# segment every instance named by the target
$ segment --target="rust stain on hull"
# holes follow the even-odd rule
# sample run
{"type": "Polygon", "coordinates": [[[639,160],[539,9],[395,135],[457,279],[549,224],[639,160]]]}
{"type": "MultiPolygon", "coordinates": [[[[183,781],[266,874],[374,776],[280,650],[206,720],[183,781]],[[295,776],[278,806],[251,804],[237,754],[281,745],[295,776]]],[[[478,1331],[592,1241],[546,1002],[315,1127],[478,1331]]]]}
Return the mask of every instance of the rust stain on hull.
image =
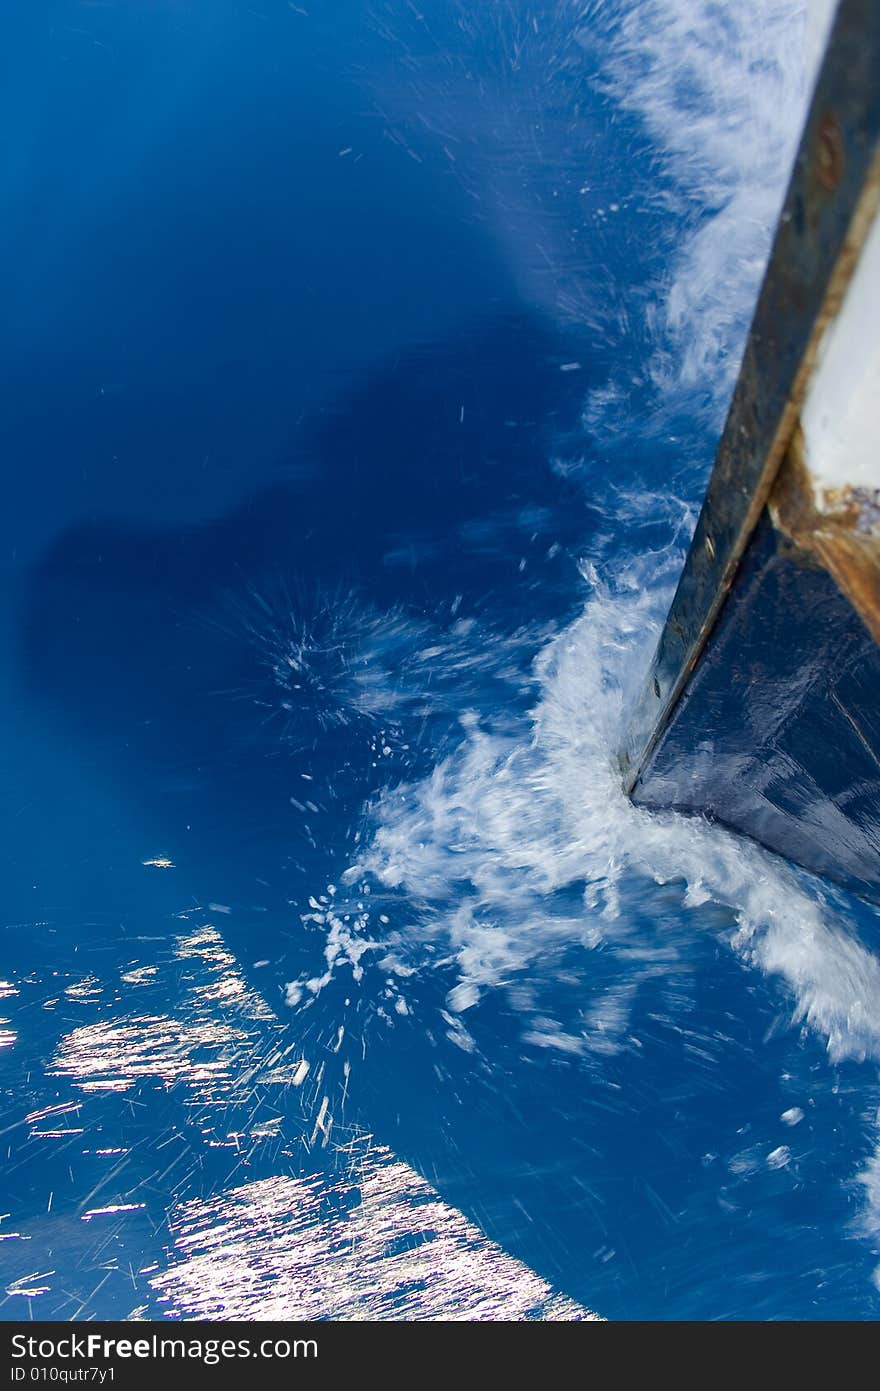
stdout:
{"type": "Polygon", "coordinates": [[[648,767],[712,635],[746,551],[772,494],[807,550],[827,568],[879,643],[880,619],[875,539],[863,528],[872,500],[849,495],[833,502],[820,521],[789,497],[781,474],[789,474],[798,450],[793,444],[827,330],[835,323],[880,204],[880,9],[876,0],[841,0],[804,132],[707,493],[678,588],[619,757],[624,790],[630,794],[648,767]]]}
{"type": "Polygon", "coordinates": [[[844,488],[822,491],[822,506],[818,505],[810,475],[805,460],[802,432],[798,428],[778,474],[769,501],[770,514],[775,527],[800,549],[815,557],[830,574],[841,591],[845,594],[876,642],[880,645],[880,489],[844,488]]]}

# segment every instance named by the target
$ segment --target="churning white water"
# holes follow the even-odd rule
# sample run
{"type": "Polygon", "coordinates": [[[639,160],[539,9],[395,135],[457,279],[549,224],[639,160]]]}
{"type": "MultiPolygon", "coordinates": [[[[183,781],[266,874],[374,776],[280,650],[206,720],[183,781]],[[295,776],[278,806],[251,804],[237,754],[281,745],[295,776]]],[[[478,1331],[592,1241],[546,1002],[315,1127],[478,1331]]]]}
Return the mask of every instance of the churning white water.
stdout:
{"type": "MultiPolygon", "coordinates": [[[[698,819],[638,810],[622,793],[615,762],[629,715],[657,638],[695,519],[694,509],[667,494],[628,491],[612,478],[600,486],[605,538],[582,556],[583,612],[542,646],[533,662],[537,697],[517,728],[461,701],[459,743],[421,780],[388,789],[367,811],[358,852],[338,884],[316,893],[306,920],[326,930],[323,970],[288,984],[288,1003],[306,1004],[342,973],[353,972],[355,989],[380,981],[386,1018],[410,1013],[415,981],[438,970],[449,984],[441,1017],[449,1039],[467,1051],[476,1048],[467,1020],[489,994],[499,991],[520,1018],[522,1045],[553,1050],[574,1059],[608,1054],[623,1040],[638,991],[687,956],[695,933],[715,932],[744,963],[783,984],[792,1017],[822,1038],[831,1060],[880,1060],[880,962],[860,939],[843,898],[754,844],[698,819]],[[563,1019],[547,1014],[541,976],[556,974],[561,950],[580,952],[573,990],[580,1004],[563,1019]],[[668,540],[647,554],[625,543],[647,515],[668,522],[668,540]],[[593,973],[595,955],[612,944],[618,969],[593,973]],[[665,910],[671,891],[682,909],[673,927],[665,910]]],[[[673,263],[640,301],[643,381],[651,392],[651,408],[641,422],[625,415],[633,383],[613,374],[584,400],[584,427],[616,446],[689,411],[721,427],[832,9],[823,2],[806,14],[797,0],[753,0],[737,7],[679,0],[642,0],[625,6],[606,27],[596,6],[584,6],[577,42],[593,55],[600,48],[602,85],[621,110],[637,115],[653,144],[666,198],[704,214],[689,220],[673,263]]],[[[862,1179],[876,1221],[878,1184],[876,1159],[862,1179]]]]}

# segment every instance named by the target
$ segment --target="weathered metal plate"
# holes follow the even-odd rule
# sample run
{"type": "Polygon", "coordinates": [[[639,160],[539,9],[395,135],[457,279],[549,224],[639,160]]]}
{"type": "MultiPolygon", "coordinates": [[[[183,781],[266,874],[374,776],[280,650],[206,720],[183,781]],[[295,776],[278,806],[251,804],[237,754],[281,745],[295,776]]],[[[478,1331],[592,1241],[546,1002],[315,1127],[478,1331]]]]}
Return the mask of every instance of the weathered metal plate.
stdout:
{"type": "Polygon", "coordinates": [[[650,782],[652,801],[659,798],[652,759],[707,643],[794,434],[824,329],[836,316],[880,198],[880,7],[875,0],[843,0],[832,32],[798,154],[705,501],[681,579],[621,755],[624,786],[641,798],[650,782]]]}
{"type": "Polygon", "coordinates": [[[636,785],[635,800],[650,806],[701,811],[756,838],[774,850],[871,898],[880,897],[880,650],[842,590],[810,551],[801,549],[774,527],[765,509],[708,645],[656,748],[646,777],[636,785]]]}
{"type": "MultiPolygon", "coordinates": [[[[876,473],[862,418],[872,419],[877,333],[872,322],[875,282],[865,299],[866,246],[877,247],[877,208],[880,201],[880,5],[844,0],[832,31],[703,509],[683,573],[621,759],[625,785],[640,804],[704,813],[747,834],[795,861],[880,901],[880,486],[880,452],[876,473]],[[855,383],[859,486],[848,486],[846,450],[831,470],[801,429],[801,417],[832,425],[837,398],[855,383]],[[844,327],[859,322],[853,354],[848,353],[844,327]],[[830,371],[828,343],[836,355],[830,371]]],[[[847,432],[821,429],[818,439],[845,439],[847,432]]]]}

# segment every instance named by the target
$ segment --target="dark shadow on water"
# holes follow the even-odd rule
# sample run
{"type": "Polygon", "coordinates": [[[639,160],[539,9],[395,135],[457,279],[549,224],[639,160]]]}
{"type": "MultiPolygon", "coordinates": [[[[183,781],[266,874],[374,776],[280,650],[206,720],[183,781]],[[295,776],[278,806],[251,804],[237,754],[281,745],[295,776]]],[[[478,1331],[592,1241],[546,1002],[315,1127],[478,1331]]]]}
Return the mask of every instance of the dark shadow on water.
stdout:
{"type": "MultiPolygon", "coordinates": [[[[339,846],[343,823],[367,796],[395,776],[410,776],[438,752],[424,718],[442,708],[456,722],[455,675],[427,659],[416,671],[412,652],[467,621],[497,636],[562,621],[573,600],[571,556],[589,527],[588,508],[547,462],[552,443],[572,422],[584,384],[559,371],[565,349],[522,314],[512,313],[462,331],[454,342],[403,350],[347,399],[309,420],[291,445],[287,481],[255,493],[228,515],[205,525],[163,530],[105,521],[72,526],[58,538],[32,576],[22,628],[22,662],[29,699],[45,704],[152,816],[156,836],[192,868],[201,860],[200,893],[252,902],[254,876],[277,885],[280,867],[339,846]],[[304,774],[315,779],[329,805],[293,856],[298,814],[289,802],[304,774]],[[394,757],[375,768],[374,735],[392,720],[398,728],[403,704],[411,738],[397,737],[394,757]],[[394,696],[370,693],[370,663],[394,696]],[[445,698],[432,702],[432,688],[446,684],[445,698]]],[[[537,638],[520,655],[524,683],[537,638]]],[[[298,896],[294,880],[281,889],[279,903],[298,896]]]]}

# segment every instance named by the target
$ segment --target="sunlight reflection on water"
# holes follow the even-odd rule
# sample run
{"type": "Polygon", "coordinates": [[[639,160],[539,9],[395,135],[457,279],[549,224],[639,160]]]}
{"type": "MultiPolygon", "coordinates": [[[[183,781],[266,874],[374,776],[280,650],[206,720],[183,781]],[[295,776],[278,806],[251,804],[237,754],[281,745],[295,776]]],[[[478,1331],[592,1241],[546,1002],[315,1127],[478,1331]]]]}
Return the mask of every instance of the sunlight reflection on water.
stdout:
{"type": "Polygon", "coordinates": [[[520,1262],[508,1256],[387,1149],[362,1136],[348,1147],[352,1163],[350,1172],[331,1184],[325,1176],[275,1177],[228,1190],[213,1199],[184,1202],[168,1219],[176,1247],[169,1268],[151,1280],[169,1315],[194,1318],[374,1320],[383,1318],[477,1320],[506,1319],[578,1320],[596,1318],[572,1300],[558,1294],[520,1262]]]}
{"type": "Polygon", "coordinates": [[[0,1225],[6,1311],[26,1308],[39,1317],[401,1319],[589,1319],[597,1316],[565,1296],[487,1238],[403,1161],[354,1127],[339,1127],[343,1142],[328,1146],[331,1127],[317,1063],[309,1089],[310,1063],[260,995],[248,983],[216,927],[184,913],[185,929],[162,942],[153,959],[108,961],[103,943],[103,976],[78,968],[89,947],[81,941],[71,961],[3,983],[7,999],[20,998],[45,1031],[65,1008],[64,1024],[41,1078],[24,1073],[29,1090],[8,1090],[2,1128],[14,1137],[8,1153],[18,1169],[37,1153],[58,1177],[40,1213],[7,1214],[0,1225]],[[27,1253],[39,1231],[39,1249],[57,1258],[38,1267],[27,1253]],[[66,1011],[71,1007],[92,1017],[77,1024],[66,1011]],[[40,1098],[21,1115],[21,1097],[40,1098]]]}

